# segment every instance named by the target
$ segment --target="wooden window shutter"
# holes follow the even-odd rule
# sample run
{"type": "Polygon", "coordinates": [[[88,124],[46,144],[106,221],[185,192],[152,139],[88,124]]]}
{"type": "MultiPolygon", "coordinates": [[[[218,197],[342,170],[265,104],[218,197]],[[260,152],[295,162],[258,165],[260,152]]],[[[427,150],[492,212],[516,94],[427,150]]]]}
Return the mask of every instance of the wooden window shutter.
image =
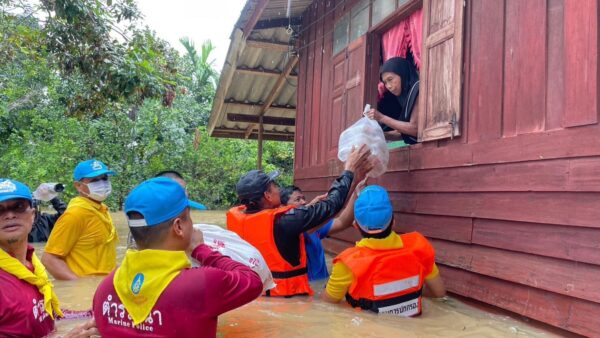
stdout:
{"type": "Polygon", "coordinates": [[[464,0],[423,0],[423,40],[422,65],[420,74],[419,115],[419,141],[426,141],[452,137],[460,135],[459,131],[462,73],[464,0]]]}

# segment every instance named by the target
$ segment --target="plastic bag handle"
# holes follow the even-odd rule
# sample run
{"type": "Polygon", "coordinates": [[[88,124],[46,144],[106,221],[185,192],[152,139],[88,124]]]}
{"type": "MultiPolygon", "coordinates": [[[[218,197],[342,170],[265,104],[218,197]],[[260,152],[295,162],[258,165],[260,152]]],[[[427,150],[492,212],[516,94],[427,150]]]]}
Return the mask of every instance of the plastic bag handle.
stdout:
{"type": "Polygon", "coordinates": [[[371,105],[370,104],[366,104],[364,109],[362,113],[363,117],[367,117],[367,112],[370,111],[371,107],[371,105]]]}

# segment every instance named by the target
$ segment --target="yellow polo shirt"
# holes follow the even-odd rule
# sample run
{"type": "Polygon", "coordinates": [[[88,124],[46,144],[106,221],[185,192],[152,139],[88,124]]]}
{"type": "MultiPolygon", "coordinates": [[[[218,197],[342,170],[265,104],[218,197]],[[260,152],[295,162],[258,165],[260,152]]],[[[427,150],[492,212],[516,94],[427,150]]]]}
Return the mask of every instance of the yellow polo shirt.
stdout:
{"type": "MultiPolygon", "coordinates": [[[[326,292],[329,297],[338,301],[344,298],[354,279],[354,276],[351,270],[344,264],[341,261],[334,264],[332,268],[332,272],[326,287],[326,292]]],[[[380,250],[399,249],[404,246],[402,239],[399,235],[392,231],[389,236],[382,239],[368,238],[364,238],[355,244],[358,247],[366,247],[371,249],[380,250]]],[[[438,268],[434,262],[432,269],[432,271],[425,279],[427,280],[438,276],[439,272],[438,268]]]]}
{"type": "Polygon", "coordinates": [[[45,248],[46,252],[62,257],[71,270],[78,276],[108,274],[116,267],[116,248],[118,241],[118,236],[107,206],[84,197],[75,197],[70,202],[65,212],[57,221],[52,231],[45,248]]]}

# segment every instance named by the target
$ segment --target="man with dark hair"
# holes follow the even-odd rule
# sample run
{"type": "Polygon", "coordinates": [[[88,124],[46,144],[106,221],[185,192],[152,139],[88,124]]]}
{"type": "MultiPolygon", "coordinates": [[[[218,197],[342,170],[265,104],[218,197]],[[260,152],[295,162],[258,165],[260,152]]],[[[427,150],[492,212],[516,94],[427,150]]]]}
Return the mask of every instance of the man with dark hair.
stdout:
{"type": "Polygon", "coordinates": [[[190,213],[189,201],[183,187],[172,179],[163,176],[145,181],[132,190],[125,200],[125,211],[131,232],[140,250],[128,250],[121,265],[100,284],[94,297],[93,310],[100,334],[107,337],[128,337],[148,335],[166,337],[215,337],[218,315],[244,305],[259,296],[263,287],[260,277],[252,269],[221,254],[203,243],[202,233],[194,228],[190,213]],[[201,263],[201,267],[192,268],[185,251],[201,263]]]}
{"type": "MultiPolygon", "coordinates": [[[[47,337],[54,329],[54,323],[57,318],[63,316],[60,308],[58,299],[44,267],[34,252],[34,248],[28,245],[27,236],[31,229],[34,218],[33,200],[29,188],[21,182],[8,179],[0,179],[0,332],[0,337],[47,337]]],[[[85,337],[98,333],[92,320],[67,333],[67,337],[85,337]]]]}
{"type": "Polygon", "coordinates": [[[444,297],[445,287],[436,265],[434,249],[425,237],[416,232],[398,235],[393,230],[394,219],[392,205],[386,190],[380,186],[372,185],[362,190],[355,203],[354,209],[355,225],[363,238],[356,246],[345,250],[335,258],[331,276],[322,297],[325,301],[336,303],[345,298],[351,306],[379,313],[388,313],[406,317],[421,314],[422,301],[421,296],[426,285],[425,292],[434,297],[444,297]]]}
{"type": "Polygon", "coordinates": [[[373,167],[373,163],[368,146],[363,146],[359,149],[354,149],[345,164],[345,171],[333,182],[326,199],[309,206],[281,206],[280,191],[274,180],[280,173],[274,172],[269,174],[256,170],[252,170],[242,177],[236,185],[237,196],[243,205],[230,209],[227,215],[227,227],[254,246],[260,251],[268,265],[277,287],[266,292],[266,296],[290,296],[307,294],[312,295],[313,291],[309,285],[306,264],[306,256],[303,233],[321,225],[341,210],[353,185],[362,180],[373,167]]]}
{"type": "MultiPolygon", "coordinates": [[[[306,248],[308,275],[309,281],[321,280],[330,277],[327,268],[324,249],[322,245],[321,240],[330,235],[345,230],[351,226],[354,218],[354,202],[357,196],[355,191],[351,196],[347,204],[338,217],[329,220],[321,227],[311,229],[303,234],[306,248]]],[[[281,189],[281,199],[282,205],[293,205],[297,207],[302,206],[315,204],[326,197],[326,195],[320,195],[316,197],[308,204],[301,189],[296,186],[291,186],[281,189]]],[[[360,190],[357,186],[356,190],[360,190]]]]}

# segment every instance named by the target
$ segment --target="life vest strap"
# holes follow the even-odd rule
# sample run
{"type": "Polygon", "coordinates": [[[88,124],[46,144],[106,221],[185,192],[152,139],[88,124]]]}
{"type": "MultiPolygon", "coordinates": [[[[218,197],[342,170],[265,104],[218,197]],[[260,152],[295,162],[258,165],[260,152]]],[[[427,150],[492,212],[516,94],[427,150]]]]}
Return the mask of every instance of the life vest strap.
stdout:
{"type": "Polygon", "coordinates": [[[295,270],[287,271],[283,272],[271,271],[272,276],[276,279],[286,279],[304,275],[305,274],[307,274],[307,269],[306,267],[295,270]]]}
{"type": "Polygon", "coordinates": [[[411,293],[392,298],[381,300],[376,300],[376,301],[363,298],[357,299],[353,298],[350,294],[346,294],[346,299],[349,304],[353,307],[359,307],[365,310],[370,310],[374,312],[379,313],[379,309],[385,307],[395,305],[421,297],[422,293],[422,289],[418,290],[418,291],[411,293]]]}

